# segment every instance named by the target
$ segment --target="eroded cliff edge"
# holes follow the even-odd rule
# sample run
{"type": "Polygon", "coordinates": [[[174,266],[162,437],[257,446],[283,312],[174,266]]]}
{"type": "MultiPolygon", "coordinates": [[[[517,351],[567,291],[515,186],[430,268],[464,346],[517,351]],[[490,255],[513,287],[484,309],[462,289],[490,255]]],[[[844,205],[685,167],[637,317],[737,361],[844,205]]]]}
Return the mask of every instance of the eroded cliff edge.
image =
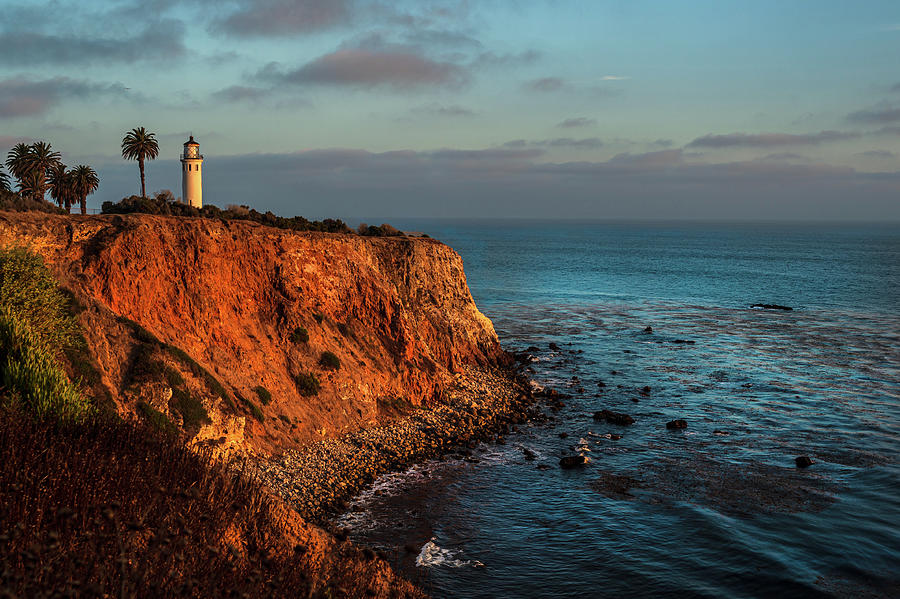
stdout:
{"type": "Polygon", "coordinates": [[[0,245],[25,246],[42,255],[83,307],[80,316],[98,370],[120,413],[133,413],[138,402],[146,400],[165,413],[173,391],[163,383],[135,376],[135,360],[147,358],[132,322],[149,332],[165,348],[179,348],[217,380],[225,392],[177,359],[177,353],[153,350],[166,372],[180,370],[186,390],[201,400],[211,419],[193,432],[200,439],[271,452],[383,423],[405,405],[428,405],[440,402],[455,373],[468,365],[489,366],[507,362],[490,321],[477,310],[467,285],[460,256],[436,240],[416,238],[375,238],[344,234],[293,232],[247,222],[143,215],[73,217],[26,213],[0,213],[0,245]],[[318,395],[303,395],[295,380],[301,373],[314,373],[322,383],[318,395]],[[319,363],[323,351],[339,356],[340,370],[326,370],[319,363]],[[261,386],[271,393],[271,402],[264,406],[253,389],[261,386]],[[291,336],[299,327],[308,331],[308,342],[291,336]],[[253,418],[250,401],[263,412],[253,418]]]}

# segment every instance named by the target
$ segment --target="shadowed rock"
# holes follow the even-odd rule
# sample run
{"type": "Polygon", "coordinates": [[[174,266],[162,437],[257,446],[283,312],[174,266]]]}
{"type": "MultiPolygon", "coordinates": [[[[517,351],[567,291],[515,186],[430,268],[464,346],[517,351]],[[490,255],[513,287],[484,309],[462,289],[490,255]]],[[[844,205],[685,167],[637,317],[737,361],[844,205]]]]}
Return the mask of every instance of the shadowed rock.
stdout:
{"type": "Polygon", "coordinates": [[[623,413],[614,412],[609,410],[602,410],[594,413],[593,417],[595,420],[604,421],[610,424],[621,425],[623,426],[632,424],[634,420],[631,416],[623,413]]]}
{"type": "Polygon", "coordinates": [[[798,468],[805,468],[811,466],[814,462],[807,456],[800,456],[795,458],[795,463],[798,468]]]}
{"type": "Polygon", "coordinates": [[[687,429],[687,422],[683,419],[677,419],[667,423],[666,426],[667,429],[672,430],[687,429]]]}

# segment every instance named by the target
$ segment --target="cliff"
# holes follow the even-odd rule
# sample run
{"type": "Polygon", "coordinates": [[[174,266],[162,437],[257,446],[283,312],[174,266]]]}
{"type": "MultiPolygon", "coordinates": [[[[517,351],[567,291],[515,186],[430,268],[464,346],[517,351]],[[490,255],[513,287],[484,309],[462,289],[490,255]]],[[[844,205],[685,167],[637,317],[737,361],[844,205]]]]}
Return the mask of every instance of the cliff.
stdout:
{"type": "Polygon", "coordinates": [[[467,365],[491,365],[507,361],[490,322],[477,310],[467,286],[461,258],[449,247],[430,239],[360,237],[355,235],[291,232],[247,222],[140,215],[82,217],[0,212],[0,245],[25,246],[42,255],[82,308],[79,315],[98,377],[95,388],[108,390],[120,414],[133,413],[142,401],[183,426],[200,441],[271,452],[383,423],[407,406],[439,403],[455,373],[467,365]],[[186,408],[178,411],[172,405],[185,394],[198,399],[206,413],[194,424],[186,408]],[[300,374],[313,374],[322,385],[317,395],[297,381],[300,374]],[[319,363],[323,352],[333,352],[340,360],[338,370],[319,363]]]}

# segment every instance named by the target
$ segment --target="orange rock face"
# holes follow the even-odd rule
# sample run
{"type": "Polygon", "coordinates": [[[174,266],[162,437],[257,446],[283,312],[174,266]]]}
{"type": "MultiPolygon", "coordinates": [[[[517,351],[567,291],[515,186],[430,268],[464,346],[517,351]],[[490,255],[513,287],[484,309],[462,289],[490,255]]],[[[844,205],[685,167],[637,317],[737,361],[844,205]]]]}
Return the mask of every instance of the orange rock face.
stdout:
{"type": "MultiPolygon", "coordinates": [[[[29,213],[0,213],[0,245],[24,245],[44,256],[62,283],[95,311],[131,318],[164,342],[179,347],[218,378],[228,390],[258,401],[254,388],[260,385],[271,393],[272,403],[262,406],[264,422],[247,418],[246,438],[251,447],[272,451],[380,423],[391,411],[391,406],[437,402],[456,371],[466,364],[491,365],[507,361],[490,321],[477,310],[467,286],[461,258],[449,247],[430,239],[360,237],[355,235],[290,232],[247,222],[143,215],[72,217],[29,213]],[[303,396],[295,380],[300,373],[314,373],[322,384],[318,396],[303,396]],[[320,366],[320,355],[329,350],[341,360],[337,371],[320,366]],[[291,338],[298,326],[309,332],[307,342],[291,338]]],[[[122,404],[123,364],[122,331],[90,312],[81,317],[92,352],[122,412],[133,408],[122,404]]]]}

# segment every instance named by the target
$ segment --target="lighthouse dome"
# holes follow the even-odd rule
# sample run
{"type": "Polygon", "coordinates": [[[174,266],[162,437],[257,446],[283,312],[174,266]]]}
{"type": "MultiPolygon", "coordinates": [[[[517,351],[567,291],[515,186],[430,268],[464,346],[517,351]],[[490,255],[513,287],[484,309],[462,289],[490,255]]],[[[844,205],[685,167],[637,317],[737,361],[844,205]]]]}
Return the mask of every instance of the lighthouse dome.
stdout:
{"type": "Polygon", "coordinates": [[[199,146],[199,143],[195,141],[192,135],[191,135],[189,140],[183,144],[185,145],[183,146],[194,145],[199,146]]]}

